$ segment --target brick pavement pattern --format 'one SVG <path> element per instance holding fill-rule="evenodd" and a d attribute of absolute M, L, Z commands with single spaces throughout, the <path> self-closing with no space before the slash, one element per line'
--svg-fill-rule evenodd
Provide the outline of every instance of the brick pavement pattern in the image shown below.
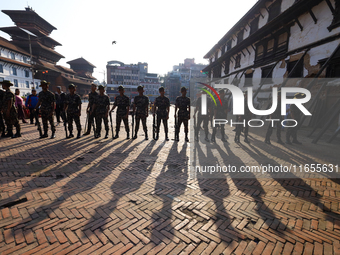
<path fill-rule="evenodd" d="M 16 139 L 0 139 L 0 254 L 211 254 L 340 254 L 340 184 L 338 179 L 275 179 L 271 178 L 249 179 L 189 179 L 189 169 L 190 143 L 183 142 L 184 138 L 181 133 L 180 142 L 164 141 L 162 135 L 158 141 L 145 141 L 141 130 L 136 140 L 117 139 L 93 139 L 93 135 L 75 139 L 64 139 L 63 126 L 57 126 L 57 139 L 40 139 L 35 126 L 26 124 L 22 128 L 23 137 Z M 244 163 L 265 162 L 269 159 L 281 163 L 289 162 L 303 163 L 311 159 L 317 162 L 339 161 L 339 145 L 297 146 L 291 150 L 275 143 L 269 147 L 263 143 L 263 135 L 251 133 L 251 144 L 236 145 L 233 141 L 233 132 L 228 127 L 226 131 L 229 138 L 227 160 L 231 162 L 240 161 Z M 332 150 L 331 154 L 325 152 L 326 146 Z M 148 122 L 151 127 L 152 118 L 148 117 Z M 172 121 L 169 130 L 173 131 Z M 84 112 L 81 119 L 85 122 Z M 218 141 L 217 146 L 224 146 Z"/>

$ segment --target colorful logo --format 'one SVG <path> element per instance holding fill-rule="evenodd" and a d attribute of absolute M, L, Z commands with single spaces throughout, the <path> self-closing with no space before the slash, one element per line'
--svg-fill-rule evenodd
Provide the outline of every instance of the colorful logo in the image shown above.
<path fill-rule="evenodd" d="M 222 107 L 222 102 L 220 97 L 216 90 L 214 88 L 207 84 L 199 82 L 199 84 L 201 84 L 205 86 L 210 89 L 210 90 L 214 92 L 214 93 L 217 97 L 218 98 L 221 105 Z M 213 95 L 207 90 L 203 88 L 198 88 L 201 90 L 207 93 L 211 97 L 215 104 L 216 107 L 217 105 L 216 101 Z"/>

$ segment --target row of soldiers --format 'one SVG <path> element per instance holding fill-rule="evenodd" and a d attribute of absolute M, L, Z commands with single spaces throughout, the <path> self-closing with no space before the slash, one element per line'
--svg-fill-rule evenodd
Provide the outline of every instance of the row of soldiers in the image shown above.
<path fill-rule="evenodd" d="M 35 116 L 41 138 L 48 138 L 48 123 L 50 124 L 52 133 L 51 139 L 55 138 L 54 112 L 56 111 L 58 120 L 58 110 L 64 123 L 67 138 L 73 138 L 73 122 L 75 122 L 77 130 L 77 138 L 81 138 L 81 125 L 80 121 L 82 100 L 76 92 L 76 86 L 72 84 L 69 85 L 69 94 L 60 93 L 60 87 L 57 95 L 49 90 L 49 82 L 41 81 L 40 87 L 43 89 L 38 95 L 39 100 L 38 103 L 32 112 Z M 96 84 L 92 84 L 89 96 L 89 103 L 87 109 L 87 130 L 83 135 L 89 135 L 93 126 L 96 139 L 101 136 L 101 127 L 103 121 L 106 131 L 105 138 L 108 138 L 109 133 L 108 116 L 110 115 L 112 128 L 112 119 L 111 114 L 117 107 L 116 118 L 116 135 L 112 138 L 118 138 L 120 129 L 121 122 L 123 121 L 127 135 L 127 139 L 130 139 L 130 129 L 128 124 L 128 120 L 130 104 L 130 99 L 124 94 L 125 90 L 123 86 L 118 86 L 119 95 L 115 99 L 112 109 L 110 111 L 110 99 L 105 93 L 105 88 L 101 85 L 98 86 L 98 93 Z M 4 91 L 0 90 L 0 112 L 3 112 L 4 117 L 7 128 L 7 133 L 3 137 L 21 137 L 20 128 L 17 111 L 14 102 L 14 95 L 9 88 L 14 85 L 10 81 L 6 80 L 1 83 Z M 168 123 L 170 108 L 170 100 L 165 95 L 164 87 L 159 87 L 160 96 L 155 99 L 153 110 L 154 121 L 153 125 L 154 139 L 158 141 L 161 121 L 163 122 L 165 134 L 165 139 L 169 141 L 168 134 Z M 136 124 L 133 128 L 134 134 L 132 138 L 136 140 L 139 127 L 141 121 L 145 135 L 145 139 L 148 140 L 148 132 L 146 122 L 149 112 L 149 98 L 143 94 L 144 90 L 143 86 L 138 86 L 137 90 L 139 95 L 134 98 L 133 105 L 132 120 L 136 120 Z M 178 135 L 181 124 L 184 123 L 185 129 L 185 140 L 189 142 L 188 135 L 188 121 L 190 117 L 190 100 L 186 95 L 186 89 L 184 86 L 181 90 L 182 95 L 176 99 L 175 118 L 177 123 L 175 132 L 176 136 L 175 140 L 179 140 Z M 39 109 L 43 125 L 43 134 L 40 126 L 38 115 Z M 0 123 L 1 131 L 6 132 L 1 118 Z M 18 131 L 14 135 L 12 131 L 14 125 Z"/>
<path fill-rule="evenodd" d="M 201 124 L 203 121 L 203 127 L 205 134 L 205 141 L 209 142 L 208 133 L 208 125 L 209 121 L 213 122 L 213 118 L 226 120 L 229 112 L 228 106 L 229 104 L 228 100 L 225 96 L 225 90 L 222 89 L 218 92 L 221 99 L 221 104 L 214 105 L 212 101 L 208 99 L 207 102 L 207 115 L 201 115 L 201 106 L 202 102 L 201 97 L 197 99 L 194 117 L 198 111 L 197 120 L 197 125 L 195 122 L 195 140 L 198 141 L 199 137 L 199 131 L 201 128 Z M 249 128 L 248 121 L 252 119 L 252 115 L 247 104 L 247 93 L 244 91 L 244 108 L 245 112 L 244 115 L 236 116 L 235 122 L 238 123 L 233 131 L 235 131 L 235 136 L 234 140 L 236 143 L 240 143 L 240 138 L 242 131 L 244 134 L 244 142 L 250 143 L 248 138 Z M 276 110 L 270 115 L 270 119 L 275 120 L 277 124 L 276 129 L 277 142 L 280 144 L 284 144 L 281 138 L 282 127 L 281 122 L 285 119 L 281 114 L 281 101 L 280 90 L 279 92 L 278 101 Z M 286 144 L 301 144 L 297 138 L 297 133 L 299 126 L 294 124 L 292 121 L 288 121 L 287 125 L 291 126 L 286 133 Z M 296 105 L 293 104 L 288 107 L 289 119 L 293 119 L 299 124 L 301 117 L 301 113 L 299 109 Z M 212 123 L 213 129 L 211 138 L 211 142 L 216 142 L 216 138 L 217 128 L 220 128 L 221 132 L 221 140 L 226 143 L 225 134 L 225 124 L 216 124 L 214 127 Z M 270 123 L 267 130 L 264 143 L 271 144 L 270 139 L 274 127 L 272 123 Z M 297 93 L 293 97 L 297 99 L 306 97 L 304 93 Z"/>

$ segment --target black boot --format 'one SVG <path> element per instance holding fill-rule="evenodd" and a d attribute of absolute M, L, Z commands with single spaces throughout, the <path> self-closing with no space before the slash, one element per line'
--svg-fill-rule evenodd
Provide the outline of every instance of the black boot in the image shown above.
<path fill-rule="evenodd" d="M 72 132 L 73 131 L 69 131 L 69 136 L 66 138 L 73 138 L 74 136 Z"/>
<path fill-rule="evenodd" d="M 186 132 L 185 137 L 185 141 L 188 142 L 189 142 L 188 135 Z"/>
<path fill-rule="evenodd" d="M 280 137 L 277 142 L 280 144 L 284 144 L 282 140 L 281 139 Z"/>
<path fill-rule="evenodd" d="M 87 132 L 82 135 L 84 136 L 89 135 L 91 132 L 89 129 Z"/>
<path fill-rule="evenodd" d="M 159 133 L 156 133 L 155 139 L 153 140 L 158 140 L 159 138 Z"/>
<path fill-rule="evenodd" d="M 303 144 L 296 139 L 293 139 L 292 143 L 299 144 L 297 145 L 301 145 Z"/>
<path fill-rule="evenodd" d="M 211 138 L 211 142 L 215 143 L 216 142 L 215 137 L 216 136 L 212 136 Z"/>
<path fill-rule="evenodd" d="M 77 137 L 76 136 L 77 139 L 81 138 L 81 130 L 78 130 Z"/>
<path fill-rule="evenodd" d="M 21 135 L 20 131 L 17 131 L 15 135 L 12 136 L 12 138 L 22 137 L 21 136 Z"/>
<path fill-rule="evenodd" d="M 3 131 L 1 135 L 1 137 L 4 137 L 2 138 L 6 137 L 5 131 Z"/>
<path fill-rule="evenodd" d="M 131 138 L 133 139 L 137 139 L 137 134 L 135 132 L 135 135 Z"/>
<path fill-rule="evenodd" d="M 57 136 L 55 136 L 55 132 L 53 131 L 52 130 L 51 139 L 53 139 Z"/>
<path fill-rule="evenodd" d="M 40 135 L 40 139 L 47 138 L 48 136 L 47 131 L 44 131 L 44 133 L 41 137 Z"/>
<path fill-rule="evenodd" d="M 116 131 L 116 134 L 113 139 L 115 139 L 119 138 L 119 134 L 118 133 L 120 132 Z"/>
<path fill-rule="evenodd" d="M 129 132 L 127 132 L 127 137 L 126 138 L 127 140 L 130 139 Z"/>
<path fill-rule="evenodd" d="M 107 139 L 109 135 L 109 131 L 107 129 L 104 139 Z"/>
<path fill-rule="evenodd" d="M 210 142 L 208 137 L 206 135 L 205 140 L 206 142 Z"/>
<path fill-rule="evenodd" d="M 249 143 L 250 143 L 250 142 L 247 137 L 247 135 L 244 140 L 244 142 Z"/>
<path fill-rule="evenodd" d="M 168 134 L 166 132 L 165 136 L 165 140 L 168 141 L 169 141 Z"/>
<path fill-rule="evenodd" d="M 149 133 L 145 132 L 145 140 L 148 140 L 148 134 Z"/>
<path fill-rule="evenodd" d="M 269 139 L 267 137 L 265 140 L 265 144 L 266 143 L 270 145 L 271 143 Z"/>
<path fill-rule="evenodd" d="M 222 136 L 221 141 L 223 142 L 227 142 L 227 141 L 224 136 Z"/>

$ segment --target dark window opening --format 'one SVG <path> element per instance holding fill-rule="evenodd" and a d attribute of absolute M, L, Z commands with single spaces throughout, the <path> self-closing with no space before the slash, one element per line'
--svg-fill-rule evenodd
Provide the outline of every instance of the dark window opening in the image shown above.
<path fill-rule="evenodd" d="M 340 78 L 340 64 L 334 64 L 332 65 L 331 65 L 327 68 L 326 77 L 329 78 Z"/>
<path fill-rule="evenodd" d="M 224 44 L 221 49 L 221 53 L 222 55 L 226 52 L 225 51 L 226 46 Z"/>
<path fill-rule="evenodd" d="M 244 30 L 242 30 L 238 33 L 237 38 L 237 44 L 238 44 L 243 41 Z"/>
<path fill-rule="evenodd" d="M 4 65 L 0 64 L 0 73 L 3 73 L 3 66 Z"/>
<path fill-rule="evenodd" d="M 241 59 L 241 55 L 237 55 L 235 59 L 236 64 L 235 62 L 235 68 L 238 68 L 242 66 L 240 65 Z"/>
<path fill-rule="evenodd" d="M 224 73 L 227 74 L 229 73 L 230 59 L 225 61 L 225 66 Z"/>
<path fill-rule="evenodd" d="M 262 45 L 258 45 L 256 49 L 256 60 L 259 60 L 263 58 L 264 54 L 264 46 Z"/>
<path fill-rule="evenodd" d="M 303 77 L 303 61 L 299 61 L 301 62 L 296 67 L 293 71 L 293 69 L 295 65 L 298 61 L 287 62 L 287 69 L 289 76 L 289 78 L 298 78 Z"/>
<path fill-rule="evenodd" d="M 269 8 L 269 13 L 268 22 L 269 22 L 276 18 L 281 12 L 281 0 L 276 0 Z"/>
<path fill-rule="evenodd" d="M 262 72 L 261 76 L 262 80 L 261 83 L 264 84 L 269 84 L 273 82 L 272 80 L 272 76 L 273 70 L 272 72 L 273 66 L 270 66 L 262 68 Z"/>
<path fill-rule="evenodd" d="M 227 45 L 227 51 L 229 51 L 231 49 L 232 45 L 232 40 L 229 40 L 226 45 Z"/>
<path fill-rule="evenodd" d="M 245 74 L 245 81 L 244 86 L 252 86 L 253 84 L 252 85 L 253 72 L 252 72 L 248 74 Z"/>
<path fill-rule="evenodd" d="M 215 60 L 213 61 L 217 61 L 218 57 L 218 51 L 216 51 L 215 56 Z"/>
<path fill-rule="evenodd" d="M 25 77 L 29 77 L 29 71 L 25 70 Z"/>
<path fill-rule="evenodd" d="M 250 35 L 254 33 L 258 30 L 259 21 L 259 17 L 256 18 L 251 22 L 250 27 Z"/>

